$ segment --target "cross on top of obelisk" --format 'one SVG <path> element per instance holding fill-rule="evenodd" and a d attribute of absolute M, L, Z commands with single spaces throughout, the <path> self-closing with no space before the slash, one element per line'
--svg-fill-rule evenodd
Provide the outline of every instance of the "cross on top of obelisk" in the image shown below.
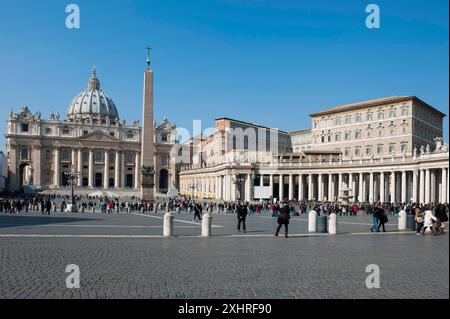
<path fill-rule="evenodd" d="M 147 69 L 150 69 L 151 60 L 150 57 L 150 52 L 152 48 L 148 46 L 146 47 L 147 53 Z"/>

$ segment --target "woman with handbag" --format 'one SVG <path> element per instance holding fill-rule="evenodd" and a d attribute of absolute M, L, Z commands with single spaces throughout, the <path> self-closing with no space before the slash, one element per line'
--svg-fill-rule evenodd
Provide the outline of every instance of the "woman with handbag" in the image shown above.
<path fill-rule="evenodd" d="M 424 215 L 421 210 L 420 207 L 416 206 L 415 211 L 416 232 L 416 233 L 418 236 L 422 235 L 421 231 L 424 225 Z"/>

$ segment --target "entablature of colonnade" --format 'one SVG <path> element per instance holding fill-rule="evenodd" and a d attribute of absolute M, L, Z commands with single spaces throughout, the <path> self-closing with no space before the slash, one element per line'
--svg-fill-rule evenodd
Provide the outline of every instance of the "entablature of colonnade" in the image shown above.
<path fill-rule="evenodd" d="M 235 174 L 239 174 L 250 173 L 253 169 L 263 174 L 276 174 L 285 171 L 291 173 L 300 173 L 304 172 L 311 173 L 320 173 L 329 172 L 338 173 L 340 170 L 346 172 L 355 170 L 356 172 L 363 171 L 398 171 L 420 169 L 435 169 L 449 166 L 449 151 L 436 153 L 423 154 L 419 156 L 394 156 L 382 158 L 368 158 L 349 160 L 315 162 L 306 160 L 301 161 L 287 160 L 269 163 L 261 163 L 231 164 L 229 163 L 212 166 L 205 166 L 196 168 L 182 169 L 180 172 L 180 176 L 200 174 L 223 174 L 224 170 L 228 170 Z"/>

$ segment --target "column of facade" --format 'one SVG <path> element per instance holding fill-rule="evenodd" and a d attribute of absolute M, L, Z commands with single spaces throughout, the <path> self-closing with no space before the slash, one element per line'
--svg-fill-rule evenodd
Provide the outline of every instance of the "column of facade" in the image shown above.
<path fill-rule="evenodd" d="M 294 185 L 295 187 L 294 183 L 293 174 L 289 174 L 289 188 L 288 199 L 291 200 L 294 198 Z"/>
<path fill-rule="evenodd" d="M 136 152 L 135 155 L 135 186 L 134 184 L 135 189 L 139 189 L 140 187 L 140 157 L 138 152 Z"/>
<path fill-rule="evenodd" d="M 58 145 L 55 149 L 54 164 L 54 173 L 55 171 L 54 178 L 54 184 L 56 187 L 60 187 L 60 148 Z"/>
<path fill-rule="evenodd" d="M 110 151 L 106 150 L 104 152 L 104 169 L 103 184 L 103 188 L 106 189 L 109 187 L 109 152 Z"/>
<path fill-rule="evenodd" d="M 279 176 L 279 199 L 280 201 L 283 200 L 284 196 L 283 197 L 284 191 L 284 177 L 281 173 Z"/>
<path fill-rule="evenodd" d="M 121 187 L 125 187 L 126 186 L 125 179 L 126 174 L 126 170 L 125 161 L 126 163 L 125 155 L 125 151 L 122 151 L 121 154 L 121 165 L 120 180 Z"/>
<path fill-rule="evenodd" d="M 94 186 L 94 159 L 93 148 L 89 149 L 89 160 L 88 169 L 89 173 L 88 180 L 88 186 L 89 188 L 93 188 Z"/>
<path fill-rule="evenodd" d="M 308 179 L 308 200 L 313 200 L 313 174 L 309 174 Z"/>
<path fill-rule="evenodd" d="M 77 158 L 77 152 L 75 148 L 72 148 L 71 151 L 71 164 L 75 170 L 77 168 L 76 164 Z"/>
<path fill-rule="evenodd" d="M 116 150 L 115 153 L 115 162 L 114 171 L 115 175 L 114 180 L 114 186 L 116 189 L 120 187 L 120 154 L 119 150 Z M 122 173 L 123 175 L 123 172 Z"/>
<path fill-rule="evenodd" d="M 79 173 L 79 177 L 77 181 L 77 186 L 80 187 L 82 186 L 83 174 L 82 175 L 83 167 L 82 156 L 83 152 L 81 148 L 78 148 L 77 152 L 78 157 L 77 162 L 77 170 Z"/>
<path fill-rule="evenodd" d="M 318 201 L 322 201 L 323 199 L 323 184 L 322 175 L 323 174 L 319 173 L 318 178 Z"/>
<path fill-rule="evenodd" d="M 32 151 L 33 153 L 33 185 L 35 185 L 40 186 L 42 183 L 41 179 L 42 173 L 42 165 L 41 161 L 42 153 L 41 145 L 33 145 Z"/>
<path fill-rule="evenodd" d="M 442 176 L 441 181 L 441 186 L 442 184 L 441 191 L 440 202 L 442 203 L 446 203 L 447 201 L 447 186 L 448 188 L 447 181 L 447 170 L 446 168 L 442 168 L 442 173 L 441 171 Z"/>
<path fill-rule="evenodd" d="M 425 170 L 421 169 L 420 168 L 419 185 L 419 201 L 420 203 L 424 203 L 425 201 Z"/>

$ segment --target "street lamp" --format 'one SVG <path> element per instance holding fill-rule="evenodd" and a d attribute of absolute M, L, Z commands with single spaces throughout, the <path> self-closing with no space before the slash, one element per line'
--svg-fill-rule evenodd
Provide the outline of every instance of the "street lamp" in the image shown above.
<path fill-rule="evenodd" d="M 235 196 L 236 200 L 240 200 L 240 193 L 238 188 L 238 184 L 239 184 L 246 180 L 245 179 L 239 175 L 235 175 L 237 176 L 233 176 L 232 181 L 235 185 Z"/>
<path fill-rule="evenodd" d="M 74 192 L 74 186 L 80 175 L 80 172 L 76 171 L 75 172 L 75 168 L 72 164 L 71 170 L 66 172 L 64 172 L 64 174 L 68 179 L 71 186 L 71 204 L 70 211 L 72 212 L 76 212 L 78 211 L 77 208 L 75 201 Z"/>

